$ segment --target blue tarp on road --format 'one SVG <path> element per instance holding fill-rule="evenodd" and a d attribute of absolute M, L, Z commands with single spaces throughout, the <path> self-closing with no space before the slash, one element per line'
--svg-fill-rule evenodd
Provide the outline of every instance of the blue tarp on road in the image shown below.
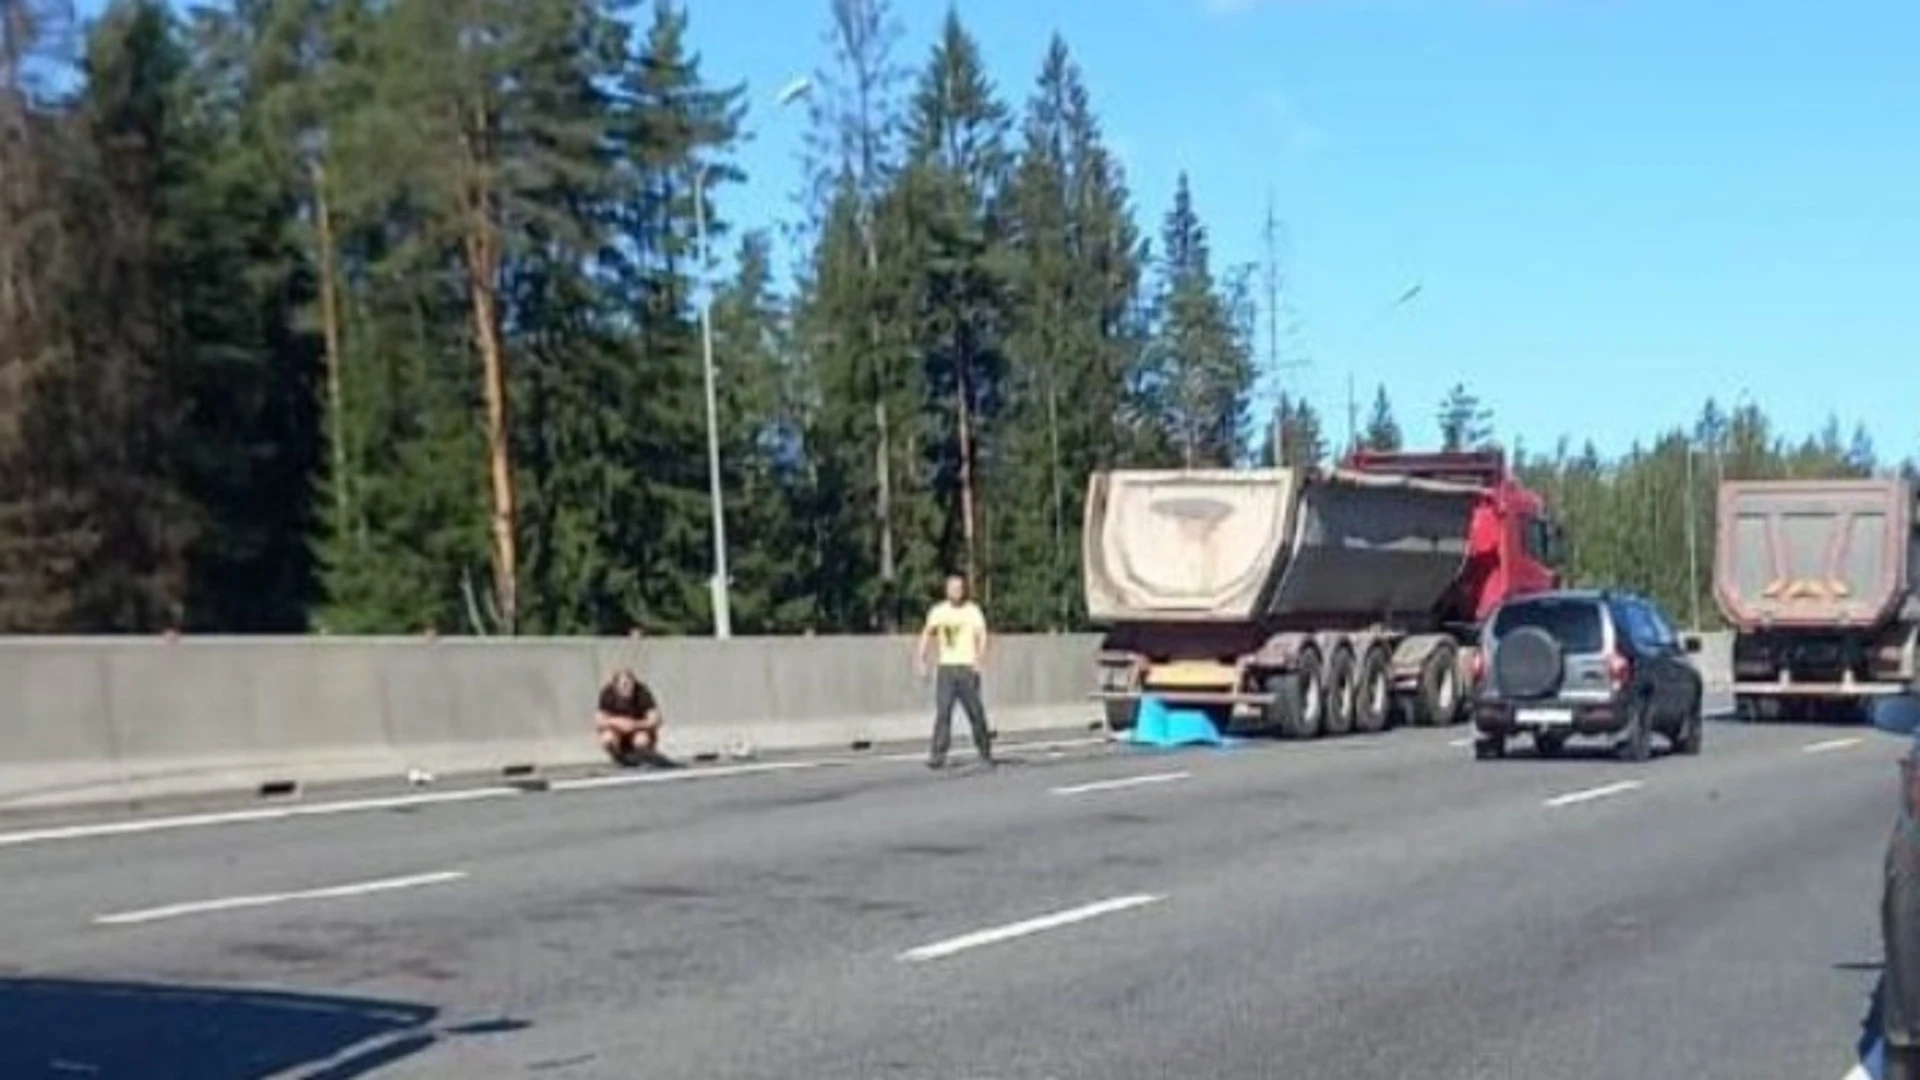
<path fill-rule="evenodd" d="M 1135 724 L 1127 739 L 1131 744 L 1165 748 L 1196 745 L 1227 746 L 1234 744 L 1216 726 L 1203 710 L 1171 707 L 1157 697 L 1147 696 L 1141 699 Z"/>

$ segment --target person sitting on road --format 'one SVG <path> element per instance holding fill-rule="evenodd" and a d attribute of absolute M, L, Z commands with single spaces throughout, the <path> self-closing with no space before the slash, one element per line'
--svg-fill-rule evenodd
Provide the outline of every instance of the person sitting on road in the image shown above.
<path fill-rule="evenodd" d="M 656 699 L 648 686 L 639 680 L 631 669 L 622 668 L 602 687 L 598 702 L 596 726 L 603 747 L 615 763 L 628 767 L 665 762 L 657 748 L 663 722 Z"/>

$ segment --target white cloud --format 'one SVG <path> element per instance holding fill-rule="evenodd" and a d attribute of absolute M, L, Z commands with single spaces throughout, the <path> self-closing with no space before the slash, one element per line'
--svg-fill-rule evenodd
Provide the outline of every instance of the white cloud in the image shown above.
<path fill-rule="evenodd" d="M 1324 147 L 1330 139 L 1325 131 L 1309 119 L 1294 99 L 1283 91 L 1274 90 L 1262 95 L 1261 105 L 1273 134 L 1285 152 L 1297 155 L 1309 154 Z"/>

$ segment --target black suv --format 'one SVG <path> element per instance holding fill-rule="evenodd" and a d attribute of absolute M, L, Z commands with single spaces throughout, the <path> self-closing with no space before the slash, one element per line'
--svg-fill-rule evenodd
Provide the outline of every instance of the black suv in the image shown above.
<path fill-rule="evenodd" d="M 1868 1039 L 1883 1038 L 1885 1055 L 1880 1077 L 1886 1080 L 1920 1080 L 1920 693 L 1874 701 L 1869 713 L 1876 728 L 1914 739 L 1900 763 L 1900 800 L 1885 856 L 1881 914 L 1884 967 L 1867 1027 Z"/>
<path fill-rule="evenodd" d="M 1619 752 L 1626 760 L 1640 762 L 1651 757 L 1651 735 L 1661 734 L 1679 754 L 1698 754 L 1702 743 L 1704 682 L 1689 656 L 1700 648 L 1697 638 L 1682 639 L 1656 605 L 1643 597 L 1616 591 L 1554 591 L 1509 600 L 1487 620 L 1474 661 L 1473 715 L 1478 733 L 1476 758 L 1504 757 L 1509 738 L 1525 732 L 1541 756 L 1557 755 L 1572 736 L 1603 736 L 1619 740 Z"/>

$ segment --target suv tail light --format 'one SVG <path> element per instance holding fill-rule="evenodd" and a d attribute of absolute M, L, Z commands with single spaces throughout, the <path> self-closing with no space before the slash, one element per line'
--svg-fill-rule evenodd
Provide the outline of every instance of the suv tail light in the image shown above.
<path fill-rule="evenodd" d="M 1470 688 L 1478 688 L 1484 682 L 1487 670 L 1486 649 L 1474 649 L 1469 653 L 1468 666 L 1468 678 Z"/>
<path fill-rule="evenodd" d="M 1614 652 L 1608 656 L 1608 674 L 1611 687 L 1614 692 L 1620 692 L 1632 678 L 1632 664 L 1627 658 Z"/>

